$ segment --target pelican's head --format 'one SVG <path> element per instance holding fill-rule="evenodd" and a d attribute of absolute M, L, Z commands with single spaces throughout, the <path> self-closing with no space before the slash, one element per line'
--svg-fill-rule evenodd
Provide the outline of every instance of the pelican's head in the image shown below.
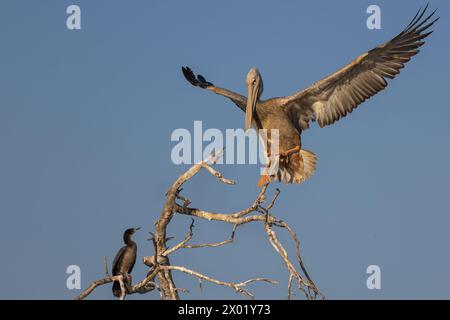
<path fill-rule="evenodd" d="M 253 68 L 248 72 L 246 82 L 247 82 L 248 90 L 247 103 L 246 110 L 245 127 L 246 133 L 250 129 L 254 111 L 255 111 L 257 102 L 262 94 L 263 88 L 263 84 L 261 76 L 259 72 L 256 68 Z"/>

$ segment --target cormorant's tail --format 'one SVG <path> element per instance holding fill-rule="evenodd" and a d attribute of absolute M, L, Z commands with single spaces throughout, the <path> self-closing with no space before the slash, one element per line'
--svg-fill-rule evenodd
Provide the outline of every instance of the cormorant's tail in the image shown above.
<path fill-rule="evenodd" d="M 120 284 L 119 281 L 114 281 L 113 284 L 112 288 L 112 292 L 115 297 L 120 298 L 121 292 Z"/>

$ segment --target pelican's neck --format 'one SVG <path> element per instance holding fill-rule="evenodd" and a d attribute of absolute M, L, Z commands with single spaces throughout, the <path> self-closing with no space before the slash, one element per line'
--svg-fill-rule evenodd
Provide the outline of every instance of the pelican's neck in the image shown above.
<path fill-rule="evenodd" d="M 260 100 L 264 87 L 263 86 L 263 81 L 261 77 L 260 76 L 259 88 L 258 92 L 257 99 L 256 98 L 257 103 L 261 101 Z"/>

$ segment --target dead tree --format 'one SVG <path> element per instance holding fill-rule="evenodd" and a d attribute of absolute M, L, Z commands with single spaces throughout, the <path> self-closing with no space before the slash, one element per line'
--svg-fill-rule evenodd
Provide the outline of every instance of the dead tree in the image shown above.
<path fill-rule="evenodd" d="M 269 203 L 265 207 L 267 185 L 262 188 L 254 201 L 249 207 L 234 213 L 222 213 L 210 212 L 191 207 L 191 201 L 180 194 L 182 185 L 191 179 L 202 169 L 206 170 L 222 183 L 234 185 L 234 181 L 226 178 L 212 167 L 222 157 L 222 152 L 192 166 L 175 181 L 167 192 L 164 207 L 155 225 L 155 232 L 151 234 L 150 239 L 153 243 L 154 255 L 143 257 L 143 263 L 149 267 L 147 276 L 133 286 L 127 288 L 124 284 L 124 275 L 109 276 L 105 257 L 105 277 L 94 282 L 78 296 L 74 299 L 80 300 L 85 298 L 98 286 L 117 281 L 121 284 L 121 300 L 128 294 L 141 293 L 158 290 L 162 299 L 178 300 L 180 291 L 186 292 L 186 289 L 177 288 L 172 277 L 172 271 L 179 271 L 197 278 L 201 281 L 206 281 L 219 285 L 229 287 L 245 297 L 253 299 L 254 295 L 245 287 L 254 282 L 266 282 L 275 285 L 279 282 L 263 277 L 255 278 L 240 282 L 228 282 L 216 279 L 182 266 L 171 265 L 169 256 L 181 249 L 186 249 L 222 246 L 233 242 L 235 234 L 238 228 L 249 223 L 260 223 L 266 232 L 268 240 L 283 261 L 288 273 L 287 298 L 292 299 L 292 287 L 295 282 L 297 287 L 307 299 L 314 300 L 318 298 L 324 298 L 309 275 L 302 260 L 300 253 L 300 242 L 296 234 L 288 224 L 270 213 L 280 193 L 278 189 Z M 209 221 L 221 221 L 231 224 L 233 228 L 229 239 L 216 243 L 190 244 L 193 234 L 194 218 L 205 219 Z M 169 248 L 167 244 L 167 227 L 176 214 L 189 215 L 192 219 L 188 233 L 182 241 Z M 275 228 L 286 229 L 296 246 L 296 257 L 294 262 L 289 256 L 286 250 L 278 239 Z M 298 268 L 294 265 L 298 263 Z"/>

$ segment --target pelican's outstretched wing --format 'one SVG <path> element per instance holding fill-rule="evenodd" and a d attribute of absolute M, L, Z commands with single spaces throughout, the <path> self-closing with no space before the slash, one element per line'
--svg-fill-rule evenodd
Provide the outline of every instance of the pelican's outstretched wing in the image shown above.
<path fill-rule="evenodd" d="M 207 89 L 215 93 L 226 97 L 233 101 L 239 108 L 245 112 L 247 99 L 243 96 L 228 90 L 214 86 L 213 84 L 207 81 L 203 76 L 199 75 L 196 76 L 190 68 L 186 66 L 187 67 L 182 67 L 183 74 L 188 81 L 193 85 L 200 88 Z"/>
<path fill-rule="evenodd" d="M 386 78 L 393 79 L 410 59 L 419 52 L 418 48 L 424 44 L 424 39 L 433 32 L 427 30 L 440 18 L 430 21 L 435 11 L 423 19 L 427 7 L 424 9 L 419 11 L 408 26 L 399 34 L 391 40 L 361 55 L 355 60 L 340 70 L 306 89 L 288 97 L 278 98 L 274 102 L 285 108 L 294 124 L 300 130 L 308 129 L 310 120 L 317 120 L 320 127 L 332 124 L 349 113 L 367 99 L 384 89 L 387 85 Z"/>

